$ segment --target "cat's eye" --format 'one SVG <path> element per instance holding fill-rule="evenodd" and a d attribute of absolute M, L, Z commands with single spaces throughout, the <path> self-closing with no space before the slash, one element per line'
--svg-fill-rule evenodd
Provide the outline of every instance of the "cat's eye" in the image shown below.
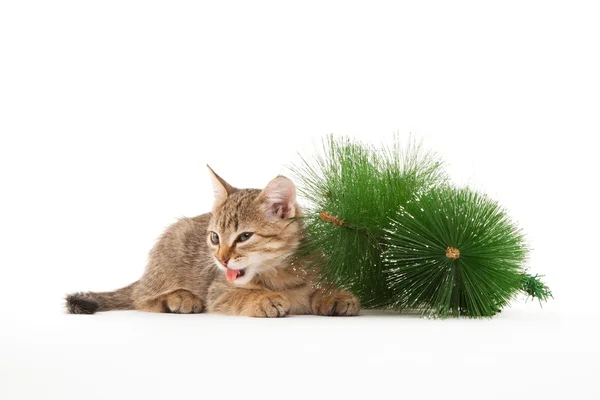
<path fill-rule="evenodd" d="M 243 232 L 245 233 L 240 234 L 237 239 L 238 242 L 244 242 L 251 238 L 252 237 L 254 233 L 252 232 Z"/>
<path fill-rule="evenodd" d="M 220 243 L 218 234 L 215 232 L 211 232 L 210 235 L 211 242 L 216 245 Z"/>

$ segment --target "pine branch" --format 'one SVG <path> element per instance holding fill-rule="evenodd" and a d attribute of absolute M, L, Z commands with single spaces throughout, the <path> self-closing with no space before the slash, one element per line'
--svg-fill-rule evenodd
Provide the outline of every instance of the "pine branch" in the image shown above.
<path fill-rule="evenodd" d="M 538 299 L 541 307 L 542 301 L 547 302 L 551 298 L 553 298 L 553 295 L 551 291 L 539 278 L 543 277 L 543 275 L 537 275 L 533 276 L 527 273 L 523 273 L 521 279 L 521 291 L 529 297 Z"/>
<path fill-rule="evenodd" d="M 382 253 L 386 244 L 381 241 L 389 216 L 408 199 L 446 181 L 447 177 L 437 156 L 422 151 L 421 146 L 411 142 L 404 148 L 396 141 L 393 146 L 378 148 L 345 138 L 336 139 L 329 135 L 323 142 L 322 152 L 310 160 L 302 159 L 300 165 L 291 168 L 298 186 L 299 193 L 309 201 L 304 222 L 309 236 L 302 246 L 300 254 L 321 253 L 327 261 L 321 270 L 324 277 L 352 290 L 359 298 L 364 307 L 382 307 L 387 301 L 389 292 L 383 272 Z"/>
<path fill-rule="evenodd" d="M 391 146 L 378 148 L 345 138 L 337 139 L 330 136 L 324 140 L 322 152 L 310 160 L 302 159 L 300 165 L 292 167 L 300 194 L 309 201 L 303 220 L 307 234 L 297 256 L 317 261 L 322 280 L 347 288 L 356 294 L 365 308 L 390 308 L 405 312 L 409 311 L 435 317 L 490 317 L 506 305 L 521 291 L 544 302 L 553 295 L 537 276 L 526 275 L 523 267 L 528 251 L 522 232 L 509 218 L 505 210 L 488 197 L 468 189 L 449 187 L 447 177 L 437 156 L 422 151 L 421 146 L 411 142 L 402 148 L 398 140 Z"/>
<path fill-rule="evenodd" d="M 507 304 L 521 287 L 522 265 L 528 253 L 522 233 L 508 218 L 505 210 L 488 197 L 466 189 L 456 189 L 449 187 L 440 187 L 414 199 L 401 208 L 393 218 L 387 232 L 388 249 L 385 255 L 387 275 L 393 295 L 388 306 L 398 310 L 419 309 L 425 314 L 441 317 L 456 316 L 482 317 L 491 316 Z"/>

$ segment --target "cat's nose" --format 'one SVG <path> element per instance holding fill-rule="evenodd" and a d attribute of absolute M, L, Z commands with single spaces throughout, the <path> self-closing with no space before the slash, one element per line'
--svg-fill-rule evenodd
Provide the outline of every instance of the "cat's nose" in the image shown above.
<path fill-rule="evenodd" d="M 229 259 L 222 259 L 218 261 L 225 267 L 227 267 L 227 266 Z"/>

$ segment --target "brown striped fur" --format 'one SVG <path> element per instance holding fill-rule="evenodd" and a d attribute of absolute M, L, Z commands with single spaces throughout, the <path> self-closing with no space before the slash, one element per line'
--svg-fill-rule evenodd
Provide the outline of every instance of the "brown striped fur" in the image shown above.
<path fill-rule="evenodd" d="M 215 200 L 212 212 L 193 218 L 183 218 L 168 228 L 151 251 L 145 274 L 137 282 L 113 292 L 99 292 L 75 293 L 67 296 L 67 308 L 70 313 L 91 314 L 97 311 L 122 310 L 137 310 L 154 312 L 189 313 L 211 312 L 256 317 L 281 317 L 289 314 L 358 315 L 359 305 L 357 298 L 348 292 L 315 284 L 315 270 L 305 270 L 305 261 L 295 258 L 295 252 L 302 238 L 301 212 L 297 204 L 295 187 L 289 179 L 280 176 L 271 181 L 265 189 L 236 189 L 210 170 L 214 188 Z M 229 269 L 243 269 L 245 274 L 231 282 L 225 278 L 225 268 L 218 260 L 227 260 Z M 253 233 L 248 240 L 240 241 L 240 233 Z M 219 243 L 213 243 L 211 236 L 213 231 L 219 236 Z"/>

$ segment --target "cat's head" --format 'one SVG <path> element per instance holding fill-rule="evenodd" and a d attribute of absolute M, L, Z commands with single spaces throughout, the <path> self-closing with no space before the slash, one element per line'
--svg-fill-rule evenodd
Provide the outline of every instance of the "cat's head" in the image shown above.
<path fill-rule="evenodd" d="M 296 203 L 296 188 L 291 180 L 282 176 L 275 177 L 264 189 L 237 189 L 227 183 L 209 168 L 213 185 L 215 200 L 207 233 L 207 242 L 215 263 L 225 274 L 227 279 L 237 285 L 246 284 L 259 274 L 277 269 L 285 259 L 291 256 L 300 243 L 303 228 L 298 218 L 301 211 Z"/>

